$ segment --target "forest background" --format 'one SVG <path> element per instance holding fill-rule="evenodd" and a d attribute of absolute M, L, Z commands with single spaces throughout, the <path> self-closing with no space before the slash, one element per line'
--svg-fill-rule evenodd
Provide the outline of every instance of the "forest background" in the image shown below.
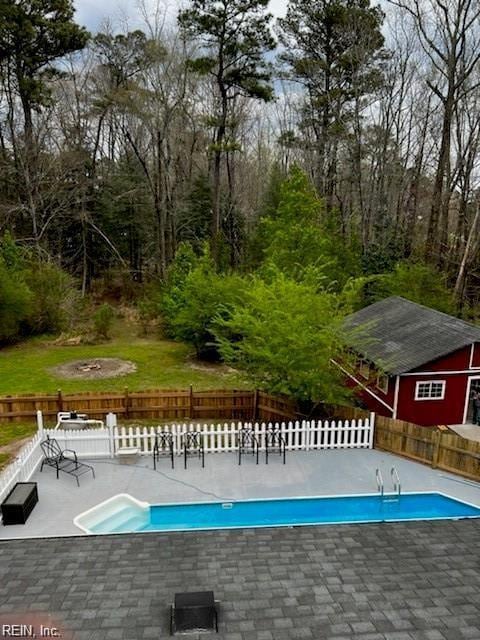
<path fill-rule="evenodd" d="M 328 365 L 334 357 L 348 357 L 348 339 L 341 325 L 346 314 L 389 295 L 399 295 L 475 322 L 479 312 L 480 124 L 480 5 L 470 0 L 397 0 L 377 6 L 366 0 L 290 0 L 284 17 L 276 20 L 268 13 L 268 0 L 190 0 L 172 21 L 162 4 L 139 7 L 144 27 L 133 31 L 115 25 L 91 34 L 76 23 L 71 0 L 0 0 L 0 340 L 4 345 L 37 334 L 74 331 L 80 308 L 95 319 L 97 333 L 107 335 L 113 304 L 134 306 L 141 326 L 158 325 L 165 336 L 191 343 L 201 358 L 220 359 L 245 371 L 260 386 L 308 400 L 338 401 L 344 393 L 338 371 Z"/>

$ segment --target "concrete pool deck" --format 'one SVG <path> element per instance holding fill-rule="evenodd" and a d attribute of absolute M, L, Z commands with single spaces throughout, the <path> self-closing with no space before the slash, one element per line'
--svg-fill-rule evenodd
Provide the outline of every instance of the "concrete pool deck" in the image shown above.
<path fill-rule="evenodd" d="M 127 493 L 138 499 L 152 503 L 166 503 L 273 498 L 371 493 L 376 493 L 375 469 L 379 468 L 383 475 L 386 493 L 393 491 L 390 470 L 395 465 L 401 478 L 402 492 L 421 491 L 438 491 L 467 502 L 480 506 L 480 484 L 379 450 L 354 449 L 301 452 L 287 452 L 286 466 L 282 465 L 278 456 L 272 456 L 266 466 L 262 454 L 258 466 L 254 464 L 253 456 L 245 456 L 240 467 L 234 453 L 206 454 L 204 470 L 196 458 L 189 459 L 186 471 L 181 457 L 175 458 L 175 469 L 171 469 L 169 459 L 161 459 L 155 472 L 151 457 L 142 457 L 136 465 L 122 465 L 111 459 L 100 459 L 85 461 L 95 466 L 96 480 L 89 474 L 82 476 L 78 488 L 73 477 L 61 473 L 57 481 L 53 468 L 45 468 L 41 474 L 38 470 L 31 480 L 38 483 L 39 500 L 25 525 L 0 526 L 0 539 L 84 535 L 73 523 L 73 519 L 82 512 L 119 493 Z"/>

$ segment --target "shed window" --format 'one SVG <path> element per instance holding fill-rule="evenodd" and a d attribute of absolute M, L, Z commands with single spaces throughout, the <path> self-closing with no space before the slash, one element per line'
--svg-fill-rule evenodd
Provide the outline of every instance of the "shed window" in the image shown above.
<path fill-rule="evenodd" d="M 360 374 L 363 378 L 368 379 L 370 374 L 370 364 L 369 362 L 365 360 L 361 360 L 360 365 Z"/>
<path fill-rule="evenodd" d="M 377 388 L 383 392 L 385 394 L 387 394 L 388 390 L 388 384 L 389 380 L 387 375 L 381 374 L 379 374 L 377 378 Z"/>
<path fill-rule="evenodd" d="M 444 380 L 435 381 L 416 382 L 415 400 L 442 399 L 444 399 L 445 391 L 445 384 L 446 384 Z"/>

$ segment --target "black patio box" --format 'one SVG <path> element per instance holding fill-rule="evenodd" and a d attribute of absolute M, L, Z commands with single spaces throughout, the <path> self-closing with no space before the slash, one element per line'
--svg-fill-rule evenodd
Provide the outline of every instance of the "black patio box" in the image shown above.
<path fill-rule="evenodd" d="M 218 633 L 217 616 L 213 591 L 177 593 L 175 593 L 174 604 L 172 608 L 171 633 L 204 630 L 216 630 Z"/>
<path fill-rule="evenodd" d="M 4 525 L 26 524 L 25 523 L 38 500 L 37 482 L 18 482 L 13 488 L 1 505 L 2 519 Z"/>

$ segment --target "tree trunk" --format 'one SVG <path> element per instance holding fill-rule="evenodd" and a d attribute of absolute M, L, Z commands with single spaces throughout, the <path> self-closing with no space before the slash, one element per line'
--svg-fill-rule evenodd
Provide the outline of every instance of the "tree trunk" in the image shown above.
<path fill-rule="evenodd" d="M 441 143 L 437 167 L 433 189 L 433 193 L 425 249 L 425 256 L 428 261 L 439 264 L 442 251 L 438 234 L 438 230 L 440 214 L 445 211 L 446 203 L 444 200 L 445 196 L 445 187 L 446 174 L 449 166 L 451 135 L 451 131 L 454 103 L 453 87 L 449 85 L 449 91 L 444 106 Z M 445 213 L 442 214 L 442 222 L 444 221 Z"/>
<path fill-rule="evenodd" d="M 466 278 L 466 268 L 468 264 L 472 250 L 475 245 L 477 228 L 480 217 L 480 202 L 477 200 L 475 214 L 465 247 L 462 259 L 460 265 L 455 285 L 454 292 L 457 301 L 460 307 L 462 301 Z"/>

